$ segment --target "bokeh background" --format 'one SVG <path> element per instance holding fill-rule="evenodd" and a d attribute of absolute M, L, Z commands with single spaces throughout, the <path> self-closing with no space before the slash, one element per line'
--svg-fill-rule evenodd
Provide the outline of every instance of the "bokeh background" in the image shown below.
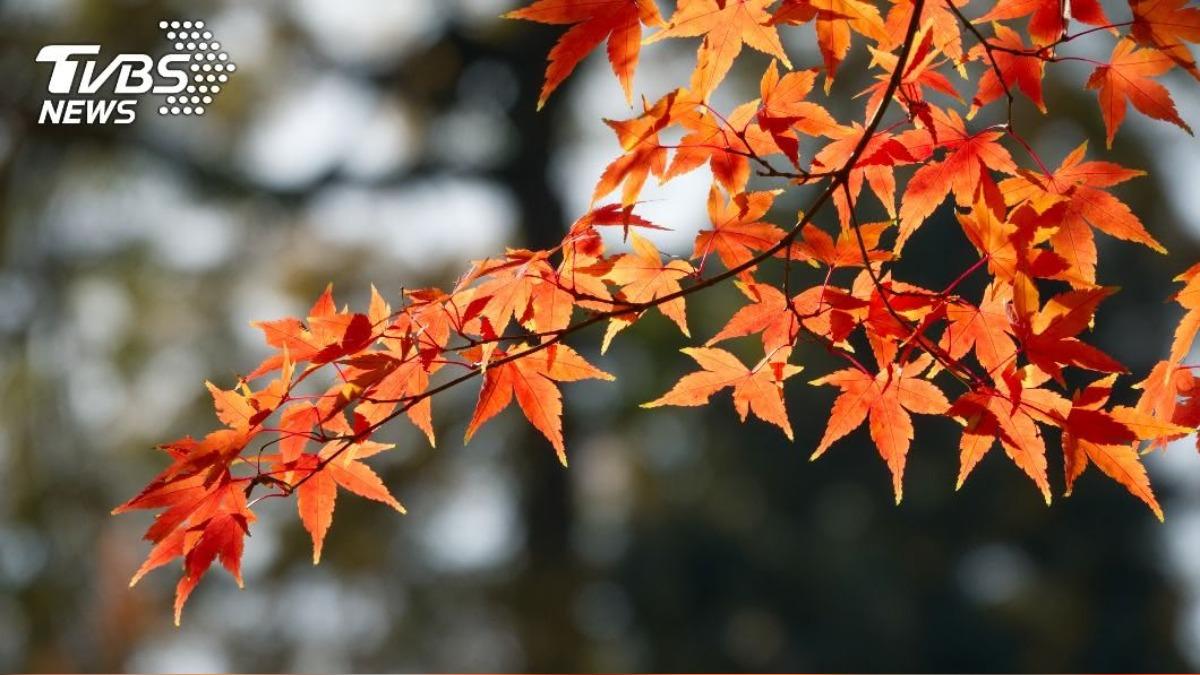
<path fill-rule="evenodd" d="M 440 447 L 432 451 L 403 423 L 387 433 L 399 446 L 375 464 L 410 512 L 405 518 L 363 500 L 341 499 L 322 565 L 314 567 L 291 501 L 264 502 L 245 556 L 246 589 L 215 570 L 192 598 L 180 629 L 170 623 L 174 573 L 160 570 L 130 591 L 126 582 L 148 548 L 139 538 L 150 517 L 107 515 L 164 465 L 152 445 L 213 425 L 204 379 L 229 385 L 264 354 L 250 320 L 301 313 L 330 280 L 342 301 L 364 305 L 372 282 L 393 299 L 403 287 L 448 283 L 472 260 L 514 245 L 547 246 L 586 208 L 595 178 L 619 148 L 599 118 L 631 115 L 602 57 L 589 59 L 540 114 L 534 104 L 555 28 L 499 20 L 511 0 L 275 0 L 250 3 L 119 0 L 5 0 L 0 12 L 0 671 L 759 670 L 1165 671 L 1200 668 L 1200 459 L 1189 442 L 1147 460 L 1168 513 L 1165 526 L 1113 483 L 1090 471 L 1072 496 L 1047 509 L 1027 479 L 994 450 L 958 494 L 955 424 L 922 419 L 910 459 L 905 503 L 894 507 L 885 468 L 861 431 L 810 465 L 834 392 L 801 384 L 837 366 L 816 349 L 799 354 L 808 371 L 787 390 L 797 442 L 760 423 L 739 424 L 726 397 L 700 410 L 640 410 L 689 367 L 674 327 L 653 317 L 623 335 L 600 363 L 619 380 L 566 386 L 569 470 L 560 469 L 548 445 L 510 410 L 468 447 L 460 442 L 475 390 L 463 387 L 434 402 Z M 1141 374 L 1165 352 L 1178 309 L 1166 303 L 1171 277 L 1200 258 L 1200 142 L 1131 112 L 1112 156 L 1151 175 L 1117 190 L 1172 252 L 1168 257 L 1102 237 L 1100 278 L 1124 289 L 1103 308 L 1094 340 Z M 102 42 L 106 53 L 165 51 L 157 22 L 171 18 L 205 20 L 240 69 L 203 118 L 159 117 L 147 101 L 132 126 L 52 127 L 35 123 L 49 68 L 33 59 L 44 43 Z M 1021 105 L 1019 123 L 1051 163 L 1084 138 L 1104 147 L 1094 95 L 1081 89 L 1088 70 L 1065 63 L 1050 72 L 1052 122 Z M 654 237 L 662 247 L 683 254 L 701 226 L 708 175 L 703 170 L 649 194 L 645 214 L 676 230 Z M 959 272 L 946 262 L 974 255 L 946 212 L 908 246 L 905 268 L 935 286 Z M 652 98 L 685 81 L 694 61 L 694 41 L 673 41 L 648 51 L 636 84 Z M 717 288 L 690 304 L 694 335 L 710 336 L 734 308 L 734 290 Z M 751 53 L 719 93 L 718 107 L 753 98 L 766 57 Z M 1200 124 L 1200 95 L 1194 81 L 1168 79 L 1186 120 Z M 816 64 L 809 28 L 785 37 L 795 62 Z M 798 189 L 773 214 L 784 225 L 802 203 Z M 864 85 L 849 76 L 833 90 L 840 101 Z M 598 334 L 583 335 L 580 348 L 595 357 Z M 1053 479 L 1061 486 L 1061 461 L 1052 457 Z"/>

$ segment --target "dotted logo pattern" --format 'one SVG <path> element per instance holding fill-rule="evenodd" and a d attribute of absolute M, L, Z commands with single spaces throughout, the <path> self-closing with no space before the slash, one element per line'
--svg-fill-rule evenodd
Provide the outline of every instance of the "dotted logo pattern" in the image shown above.
<path fill-rule="evenodd" d="M 189 68 L 192 80 L 180 94 L 166 96 L 165 103 L 158 108 L 158 113 L 163 116 L 194 115 L 203 115 L 207 107 L 237 69 L 227 53 L 221 50 L 221 44 L 213 39 L 212 31 L 206 30 L 204 21 L 159 21 L 159 27 L 173 46 L 175 53 L 187 54 L 191 61 Z"/>

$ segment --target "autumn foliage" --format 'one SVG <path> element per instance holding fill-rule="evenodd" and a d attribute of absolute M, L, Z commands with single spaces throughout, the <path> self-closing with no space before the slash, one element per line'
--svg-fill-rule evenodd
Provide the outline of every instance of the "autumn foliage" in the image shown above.
<path fill-rule="evenodd" d="M 431 397 L 453 386 L 480 387 L 466 441 L 514 403 L 566 464 L 561 390 L 564 383 L 613 377 L 570 348 L 565 339 L 584 328 L 603 324 L 603 349 L 632 324 L 657 314 L 690 338 L 687 304 L 697 292 L 722 282 L 737 285 L 744 302 L 717 334 L 683 350 L 697 366 L 647 407 L 704 405 L 730 396 L 741 419 L 753 416 L 793 438 L 783 390 L 796 386 L 804 355 L 818 349 L 841 361 L 841 368 L 811 376 L 809 384 L 832 388 L 833 405 L 814 459 L 864 425 L 890 473 L 896 502 L 901 501 L 906 460 L 922 416 L 947 416 L 961 423 L 959 487 L 996 446 L 1052 501 L 1045 428 L 1059 431 L 1067 494 L 1090 464 L 1162 516 L 1141 457 L 1200 426 L 1200 383 L 1184 360 L 1200 327 L 1200 264 L 1181 274 L 1176 301 L 1186 310 L 1168 357 L 1140 381 L 1137 406 L 1113 405 L 1113 388 L 1131 385 L 1126 367 L 1087 341 L 1103 301 L 1117 291 L 1098 280 L 1096 233 L 1166 252 L 1112 189 L 1143 174 L 1096 157 L 1084 140 L 1053 170 L 1013 125 L 1013 107 L 1030 106 L 1051 115 L 1043 78 L 1065 62 L 1083 63 L 1091 72 L 1078 85 L 1095 91 L 1109 146 L 1131 108 L 1189 131 L 1160 77 L 1174 69 L 1200 80 L 1190 45 L 1200 40 L 1200 10 L 1183 0 L 1132 0 L 1113 17 L 1095 0 L 680 0 L 668 15 L 657 0 L 537 0 L 507 17 L 561 26 L 538 103 L 540 107 L 588 54 L 601 48 L 631 104 L 640 51 L 670 39 L 697 45 L 695 68 L 686 86 L 638 104 L 627 120 L 604 120 L 615 134 L 614 158 L 596 183 L 592 209 L 571 225 L 561 243 L 548 250 L 513 249 L 473 263 L 453 288 L 409 290 L 391 304 L 377 292 L 362 312 L 339 307 L 328 289 L 304 316 L 256 323 L 274 353 L 228 390 L 209 384 L 220 428 L 200 439 L 187 438 L 164 445 L 170 465 L 118 511 L 160 509 L 146 536 L 154 547 L 134 578 L 182 558 L 175 619 L 203 574 L 217 561 L 240 581 L 239 562 L 258 500 L 293 497 L 318 561 L 339 494 L 352 493 L 404 511 L 368 463 L 390 447 L 372 439 L 381 426 L 403 416 L 435 443 Z M 713 175 L 707 213 L 691 251 L 679 257 L 662 253 L 641 233 L 665 227 L 638 215 L 640 194 L 649 179 L 662 184 L 706 165 Z M 899 278 L 893 266 L 906 245 L 941 211 L 979 255 L 947 271 L 953 282 L 927 289 Z M 759 97 L 726 111 L 708 103 L 740 56 L 762 72 Z M 770 222 L 767 216 L 782 190 L 803 188 L 809 200 L 794 222 Z M 780 37 L 815 43 L 821 61 L 797 69 Z M 754 340 L 759 357 L 745 362 L 722 345 L 737 338 Z M 842 120 L 831 113 L 832 91 L 855 111 Z M 1075 54 L 1080 44 L 1109 51 L 1105 62 Z M 1067 374 L 1092 373 L 1076 391 L 1067 387 Z M 848 62 L 867 64 L 845 90 Z"/>

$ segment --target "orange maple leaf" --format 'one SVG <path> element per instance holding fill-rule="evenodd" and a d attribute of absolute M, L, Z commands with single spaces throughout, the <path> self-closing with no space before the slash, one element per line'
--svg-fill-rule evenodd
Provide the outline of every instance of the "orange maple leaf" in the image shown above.
<path fill-rule="evenodd" d="M 867 250 L 867 260 L 873 263 L 892 259 L 891 251 L 877 249 L 883 234 L 893 224 L 890 222 L 860 223 L 856 231 L 847 223 L 843 224 L 836 240 L 829 233 L 811 224 L 806 224 L 800 233 L 801 241 L 794 245 L 791 255 L 795 258 L 800 258 L 821 263 L 830 268 L 860 268 L 865 266 L 859 244 L 859 237 L 862 236 L 862 244 Z"/>
<path fill-rule="evenodd" d="M 989 272 L 999 279 L 1012 283 L 1016 294 L 1015 300 L 1019 314 L 1035 308 L 1036 290 L 1031 280 L 1037 278 L 1053 278 L 1063 273 L 1069 264 L 1054 251 L 1036 246 L 1052 224 L 1059 222 L 1060 206 L 1044 214 L 1037 214 L 1031 207 L 1022 206 L 1015 209 L 1003 220 L 991 207 L 978 200 L 970 212 L 960 212 L 956 215 L 967 237 L 986 260 Z"/>
<path fill-rule="evenodd" d="M 1052 391 L 1031 386 L 1027 388 L 1021 383 L 1021 374 L 1010 366 L 1004 376 L 996 379 L 997 387 L 972 390 L 955 401 L 948 414 L 959 419 L 964 425 L 960 446 L 960 467 L 956 489 L 960 489 L 969 475 L 991 448 L 998 441 L 1009 458 L 1033 480 L 1048 505 L 1052 500 L 1047 473 L 1046 446 L 1036 423 L 1061 426 L 1070 410 L 1070 402 Z"/>
<path fill-rule="evenodd" d="M 760 128 L 788 158 L 795 167 L 799 165 L 799 139 L 796 134 L 800 133 L 810 136 L 826 136 L 833 137 L 841 132 L 842 128 L 825 108 L 815 103 L 804 100 L 812 90 L 816 76 L 816 70 L 789 71 L 780 76 L 777 62 L 773 59 L 760 81 L 760 95 L 757 119 Z"/>
<path fill-rule="evenodd" d="M 761 138 L 762 131 L 751 128 L 757 106 L 751 102 L 740 106 L 724 118 L 705 107 L 698 107 L 678 115 L 675 120 L 686 132 L 675 146 L 675 152 L 669 167 L 659 180 L 663 183 L 708 164 L 716 181 L 731 192 L 742 192 L 750 177 L 749 157 L 753 155 L 764 156 L 777 152 L 771 140 Z"/>
<path fill-rule="evenodd" d="M 562 429 L 562 400 L 556 382 L 571 382 L 587 379 L 614 380 L 613 376 L 592 366 L 571 348 L 561 344 L 555 345 L 505 363 L 489 366 L 486 371 L 476 407 L 467 429 L 464 442 L 468 442 L 482 425 L 509 406 L 514 396 L 526 419 L 551 442 L 561 463 L 565 466 L 567 462 Z M 516 346 L 509 353 L 519 353 L 524 347 Z M 495 358 L 505 357 L 505 352 L 496 351 Z"/>
<path fill-rule="evenodd" d="M 1196 379 L 1189 370 L 1172 361 L 1159 361 L 1144 380 L 1132 386 L 1142 392 L 1135 407 L 1138 412 L 1161 423 L 1184 423 L 1179 404 L 1179 397 L 1193 392 L 1197 388 Z M 1192 431 L 1200 424 L 1200 419 L 1190 419 L 1186 422 Z M 1151 447 L 1162 447 L 1171 438 L 1161 438 L 1153 443 Z"/>
<path fill-rule="evenodd" d="M 697 37 L 703 35 L 704 39 L 698 51 L 698 61 L 689 89 L 706 99 L 725 77 L 744 44 L 777 58 L 790 69 L 791 64 L 782 46 L 776 28 L 770 24 L 771 17 L 766 8 L 776 0 L 680 0 L 667 28 L 651 35 L 645 42 L 650 43 L 667 38 Z"/>
<path fill-rule="evenodd" d="M 622 186 L 622 205 L 628 207 L 635 204 L 646 181 L 651 175 L 662 179 L 667 168 L 668 151 L 660 144 L 660 132 L 675 121 L 678 117 L 695 108 L 699 101 L 692 93 L 685 90 L 676 90 L 664 96 L 640 116 L 627 120 L 605 120 L 606 124 L 616 133 L 624 153 L 606 167 L 593 192 L 593 204 L 616 189 Z"/>
<path fill-rule="evenodd" d="M 567 25 L 574 24 L 557 42 L 548 55 L 549 63 L 544 84 L 538 102 L 538 109 L 542 108 L 552 93 L 588 54 L 607 38 L 609 62 L 624 91 L 627 102 L 632 103 L 632 82 L 639 58 L 641 42 L 641 26 L 662 27 L 664 23 L 654 0 L 538 0 L 527 7 L 507 13 L 504 18 L 528 20 L 546 24 Z"/>
<path fill-rule="evenodd" d="M 791 349 L 780 349 L 752 369 L 748 368 L 733 354 L 718 348 L 686 348 L 681 351 L 696 360 L 703 370 L 686 375 L 660 398 L 642 405 L 645 409 L 667 405 L 695 407 L 707 404 L 712 394 L 732 386 L 735 409 L 744 423 L 749 413 L 780 428 L 790 441 L 793 437 L 783 397 L 783 382 L 803 369 L 799 366 L 791 365 L 786 362 Z"/>
<path fill-rule="evenodd" d="M 1187 6 L 1190 0 L 1128 0 L 1134 19 L 1130 34 L 1139 44 L 1160 50 L 1199 81 L 1200 71 L 1193 55 L 1186 42 L 1200 43 L 1200 8 Z"/>
<path fill-rule="evenodd" d="M 1114 163 L 1097 161 L 1083 161 L 1087 148 L 1086 141 L 1069 154 L 1050 176 L 1024 171 L 1000 182 L 999 187 L 1009 205 L 1028 203 L 1041 214 L 1059 204 L 1063 204 L 1053 220 L 1056 228 L 1050 238 L 1051 247 L 1070 264 L 1061 278 L 1080 288 L 1094 285 L 1097 251 L 1091 227 L 1117 238 L 1142 244 L 1160 253 L 1167 253 L 1166 249 L 1148 233 L 1139 218 L 1121 201 L 1103 189 L 1146 174 L 1141 171 L 1124 168 Z"/>
<path fill-rule="evenodd" d="M 332 285 L 328 285 L 308 313 L 308 325 L 296 318 L 256 322 L 252 324 L 262 330 L 269 346 L 276 348 L 279 352 L 265 359 L 246 379 L 253 379 L 281 368 L 288 362 L 297 363 L 308 361 L 315 365 L 327 363 L 365 348 L 376 337 L 375 328 L 367 315 L 345 311 L 339 312 L 333 300 Z"/>
<path fill-rule="evenodd" d="M 818 286 L 805 290 L 792 298 L 790 309 L 782 291 L 769 284 L 737 282 L 738 287 L 751 302 L 739 309 L 719 332 L 706 342 L 707 347 L 722 341 L 760 333 L 765 353 L 771 353 L 782 347 L 791 347 L 800 331 L 801 325 L 813 333 L 825 337 L 833 344 L 842 343 L 857 324 L 852 313 L 866 306 L 865 302 L 849 295 L 845 290 L 829 285 Z"/>
<path fill-rule="evenodd" d="M 945 63 L 930 25 L 925 25 L 913 38 L 914 47 L 902 72 L 895 101 L 912 117 L 919 120 L 926 129 L 934 130 L 933 108 L 926 99 L 925 88 L 929 89 L 961 102 L 961 97 L 957 89 L 940 69 Z M 899 55 L 881 49 L 869 48 L 872 55 L 871 65 L 880 67 L 882 71 L 876 75 L 876 82 L 857 95 L 870 94 L 866 108 L 867 117 L 875 116 L 882 102 L 899 62 Z"/>
<path fill-rule="evenodd" d="M 953 359 L 960 359 L 973 349 L 978 362 L 990 373 L 997 373 L 1017 352 L 1015 342 L 1011 336 L 1012 328 L 1007 306 L 1011 299 L 1011 287 L 1002 283 L 992 283 L 986 290 L 978 306 L 967 302 L 957 302 L 949 304 L 946 309 L 948 323 L 939 343 Z"/>
<path fill-rule="evenodd" d="M 955 7 L 962 7 L 968 4 L 970 0 L 948 0 L 948 2 L 924 2 L 920 20 L 922 26 L 928 26 L 935 47 L 958 64 L 964 59 L 961 24 L 958 18 L 947 5 L 952 2 Z M 888 39 L 879 45 L 881 49 L 892 51 L 899 45 L 905 34 L 905 28 L 912 19 L 914 4 L 913 0 L 891 0 L 893 4 L 886 17 L 885 28 Z"/>
<path fill-rule="evenodd" d="M 614 297 L 619 301 L 636 304 L 656 301 L 665 296 L 678 294 L 682 288 L 678 281 L 695 273 L 694 268 L 687 261 L 674 259 L 664 263 L 658 249 L 648 240 L 632 232 L 631 241 L 633 252 L 616 257 L 604 277 L 607 281 L 620 287 Z M 682 297 L 677 297 L 657 304 L 658 311 L 676 324 L 685 336 L 690 336 L 686 318 L 686 300 Z M 615 335 L 632 323 L 635 317 L 641 314 L 641 310 L 635 310 L 611 319 L 602 343 L 602 353 L 606 351 Z"/>
<path fill-rule="evenodd" d="M 1028 50 L 1020 35 L 1015 31 L 1001 24 L 994 24 L 993 28 L 996 38 L 989 42 L 1000 49 L 993 49 L 990 56 L 981 44 L 971 50 L 972 57 L 985 63 L 987 67 L 980 79 L 968 118 L 972 117 L 982 107 L 1004 96 L 1007 91 L 1020 90 L 1045 114 L 1046 106 L 1043 97 L 1042 82 L 1044 75 L 1045 61 L 1036 55 L 1020 53 Z"/>
<path fill-rule="evenodd" d="M 1107 146 L 1111 148 L 1115 134 L 1125 117 L 1128 103 L 1147 116 L 1175 124 L 1191 134 L 1191 129 L 1179 115 L 1170 93 L 1164 86 L 1150 78 L 1163 74 L 1174 66 L 1174 62 L 1169 55 L 1156 49 L 1137 49 L 1135 41 L 1124 39 L 1117 43 L 1108 64 L 1097 67 L 1087 81 L 1087 88 L 1096 90 L 1107 134 L 1106 138 Z"/>
<path fill-rule="evenodd" d="M 856 0 L 785 0 L 772 17 L 771 24 L 802 24 L 814 20 L 818 46 L 823 58 L 827 75 L 825 88 L 828 92 L 839 65 L 844 61 L 850 50 L 852 31 L 879 43 L 888 40 L 886 28 L 878 9 L 873 3 Z"/>
<path fill-rule="evenodd" d="M 304 454 L 282 477 L 290 483 L 297 484 L 297 508 L 302 524 L 309 533 L 313 544 L 313 564 L 319 564 L 325 537 L 331 525 L 339 486 L 362 497 L 386 504 L 402 514 L 406 513 L 405 509 L 391 494 L 378 475 L 361 461 L 395 446 L 371 442 L 349 444 L 340 440 L 326 444 L 318 454 Z M 275 460 L 264 456 L 263 460 L 270 461 Z"/>
<path fill-rule="evenodd" d="M 896 502 L 900 502 L 903 495 L 903 475 L 908 451 L 914 435 L 910 412 L 939 416 L 949 410 L 950 404 L 937 386 L 918 376 L 929 364 L 929 359 L 921 358 L 906 365 L 892 364 L 874 374 L 854 368 L 840 370 L 813 381 L 813 385 L 833 385 L 842 390 L 832 407 L 825 433 L 811 459 L 817 459 L 835 442 L 868 421 L 870 436 L 891 471 Z"/>
<path fill-rule="evenodd" d="M 1062 383 L 1062 366 L 1070 366 L 1104 373 L 1122 373 L 1127 371 L 1123 365 L 1102 351 L 1079 340 L 1076 335 L 1091 327 L 1099 303 L 1115 292 L 1115 288 L 1096 287 L 1065 292 L 1051 298 L 1029 323 L 1018 321 L 1016 333 L 1022 345 L 1024 354 L 1031 365 Z"/>
<path fill-rule="evenodd" d="M 441 364 L 437 362 L 427 364 L 421 359 L 414 356 L 405 357 L 390 346 L 388 352 L 374 352 L 359 358 L 349 360 L 345 363 L 344 378 L 364 388 L 362 400 L 355 408 L 355 412 L 369 425 L 379 424 L 395 411 L 401 403 L 405 403 L 405 413 L 412 423 L 425 434 L 432 446 L 436 446 L 432 420 L 432 403 L 428 396 L 412 403 L 405 400 L 423 394 L 429 386 L 429 376 L 440 369 Z"/>
<path fill-rule="evenodd" d="M 891 218 L 896 216 L 895 196 L 896 186 L 894 167 L 916 161 L 906 145 L 906 141 L 922 142 L 929 138 L 920 132 L 909 132 L 896 136 L 886 132 L 876 132 L 867 143 L 858 160 L 849 172 L 846 183 L 849 193 L 849 200 L 845 190 L 838 190 L 833 197 L 843 229 L 848 228 L 851 222 L 851 202 L 856 204 L 865 181 L 882 204 Z M 856 123 L 833 134 L 834 139 L 815 154 L 813 162 L 814 170 L 835 170 L 845 165 L 853 155 L 865 130 L 860 124 Z"/>
<path fill-rule="evenodd" d="M 1177 292 L 1174 297 L 1175 301 L 1187 310 L 1177 327 L 1172 344 L 1170 355 L 1170 360 L 1177 363 L 1181 362 L 1186 356 L 1200 329 L 1200 264 L 1196 264 L 1178 276 L 1173 280 L 1184 282 L 1186 286 Z"/>
<path fill-rule="evenodd" d="M 715 185 L 711 188 L 707 204 L 709 217 L 714 228 L 700 230 L 695 241 L 693 258 L 699 260 L 697 267 L 702 270 L 709 255 L 715 252 L 727 269 L 732 269 L 751 260 L 755 255 L 777 244 L 785 235 L 784 231 L 776 226 L 760 220 L 767 214 L 779 192 L 770 191 L 736 194 L 727 199 Z M 754 270 L 746 270 L 743 276 L 747 277 Z"/>
<path fill-rule="evenodd" d="M 1133 408 L 1119 406 L 1109 411 L 1103 409 L 1108 400 L 1116 375 L 1109 375 L 1075 394 L 1063 431 L 1062 443 L 1064 451 L 1066 495 L 1071 495 L 1074 484 L 1090 462 L 1148 505 L 1158 519 L 1163 521 L 1163 513 L 1151 488 L 1149 478 L 1137 452 L 1137 443 L 1141 440 L 1151 440 L 1172 434 L 1187 433 L 1189 429 L 1162 424 Z"/>
<path fill-rule="evenodd" d="M 900 231 L 895 250 L 900 250 L 908 238 L 952 192 L 958 206 L 968 206 L 987 191 L 996 188 L 991 171 L 1013 174 L 1018 170 L 1008 151 L 997 142 L 1004 134 L 998 131 L 985 131 L 970 135 L 957 111 L 944 112 L 935 108 L 933 115 L 935 133 L 931 136 L 926 155 L 939 149 L 947 150 L 943 160 L 928 162 L 919 168 L 910 179 L 901 202 L 900 215 Z"/>

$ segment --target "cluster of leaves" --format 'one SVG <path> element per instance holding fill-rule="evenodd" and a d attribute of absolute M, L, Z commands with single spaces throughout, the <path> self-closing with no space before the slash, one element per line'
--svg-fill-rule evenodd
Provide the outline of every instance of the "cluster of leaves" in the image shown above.
<path fill-rule="evenodd" d="M 1044 428 L 1060 431 L 1067 493 L 1090 462 L 1162 516 L 1141 461 L 1142 450 L 1193 432 L 1200 424 L 1197 382 L 1183 361 L 1200 326 L 1200 265 L 1184 274 L 1178 301 L 1188 310 L 1169 356 L 1141 383 L 1142 399 L 1135 408 L 1109 403 L 1122 364 L 1085 341 L 1099 306 L 1115 289 L 1097 284 L 1095 231 L 1165 252 L 1134 213 L 1108 190 L 1142 172 L 1087 158 L 1085 142 L 1052 171 L 1013 126 L 1011 113 L 1022 97 L 1045 113 L 1044 71 L 1065 62 L 1084 62 L 1092 70 L 1083 85 L 1096 91 L 1109 145 L 1131 104 L 1141 113 L 1187 128 L 1165 88 L 1153 79 L 1176 67 L 1200 80 L 1188 43 L 1200 40 L 1200 10 L 1180 0 L 1129 0 L 1129 17 L 1110 18 L 1096 0 L 975 0 L 864 0 L 680 0 L 667 20 L 654 0 L 537 0 L 509 17 L 570 26 L 552 50 L 540 103 L 601 43 L 629 101 L 641 45 L 669 39 L 700 38 L 695 68 L 688 86 L 667 93 L 627 120 L 606 120 L 622 148 L 595 187 L 593 206 L 552 250 L 509 250 L 501 257 L 476 262 L 452 289 L 409 290 L 394 309 L 376 292 L 364 314 L 338 308 L 327 289 L 305 317 L 258 323 L 274 354 L 228 391 L 209 385 L 222 428 L 199 440 L 188 438 L 164 446 L 172 464 L 119 510 L 162 509 L 147 535 L 154 548 L 135 577 L 182 557 L 175 618 L 203 573 L 217 560 L 235 576 L 256 500 L 293 495 L 318 561 L 340 488 L 403 510 L 364 460 L 389 448 L 371 439 L 380 426 L 402 415 L 435 442 L 430 397 L 478 377 L 482 383 L 467 439 L 514 402 L 566 465 L 560 383 L 611 378 L 563 342 L 565 337 L 594 324 L 607 324 L 602 346 L 647 314 L 659 313 L 688 336 L 687 296 L 725 280 L 738 286 L 746 302 L 705 345 L 684 350 L 700 367 L 648 406 L 699 406 L 728 389 L 742 420 L 751 414 L 793 436 L 783 396 L 785 383 L 802 369 L 792 361 L 814 346 L 846 365 L 811 382 L 839 390 L 814 458 L 865 422 L 901 500 L 906 459 L 914 437 L 913 413 L 950 417 L 962 423 L 959 486 L 997 444 L 1050 503 Z M 662 228 L 636 213 L 642 188 L 652 176 L 661 184 L 705 166 L 711 170 L 710 224 L 698 233 L 690 257 L 665 257 L 641 232 Z M 979 255 L 945 288 L 927 289 L 897 278 L 893 264 L 911 237 L 949 200 L 960 228 Z M 851 118 L 838 120 L 812 90 L 823 76 L 826 97 L 853 49 L 868 52 L 872 78 Z M 746 45 L 767 55 L 758 97 L 722 114 L 708 102 Z M 822 62 L 817 68 L 793 69 L 779 32 L 812 25 Z M 783 188 L 815 187 L 809 207 L 786 229 L 765 219 Z M 1111 59 L 1102 63 L 1064 52 L 1081 37 L 1112 42 Z M 761 358 L 750 364 L 717 345 L 741 337 L 761 342 Z M 1064 377 L 1067 370 L 1096 373 L 1094 381 L 1071 394 Z M 960 289 L 972 278 L 982 293 L 970 298 Z M 818 273 L 804 284 L 794 268 Z M 865 223 L 864 208 L 880 215 Z M 874 199 L 862 204 L 864 184 Z"/>

